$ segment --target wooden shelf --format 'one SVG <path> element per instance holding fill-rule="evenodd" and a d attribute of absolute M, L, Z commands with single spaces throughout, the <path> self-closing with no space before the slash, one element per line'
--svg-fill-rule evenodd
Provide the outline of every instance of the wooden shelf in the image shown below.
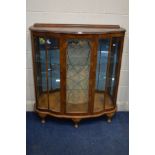
<path fill-rule="evenodd" d="M 114 108 L 114 104 L 113 104 L 111 99 L 109 95 L 105 95 L 104 93 L 100 93 L 96 92 L 95 95 L 94 108 L 94 112 L 99 112 L 104 110 L 104 99 L 105 101 L 105 109 L 107 110 L 113 108 Z M 60 93 L 58 90 L 57 92 L 49 93 L 49 109 L 52 111 L 56 112 L 60 112 Z M 66 106 L 66 112 L 69 113 L 88 113 L 88 103 L 79 104 L 75 104 L 67 103 Z M 48 95 L 45 93 L 38 98 L 38 108 L 40 109 L 44 109 L 44 110 L 48 109 Z"/>
<path fill-rule="evenodd" d="M 58 90 L 57 92 L 49 93 L 49 109 L 56 112 L 60 112 L 60 93 Z M 47 93 L 43 93 L 40 97 L 39 95 L 38 102 L 38 108 L 42 109 L 46 109 L 44 110 L 48 109 L 48 95 Z"/>

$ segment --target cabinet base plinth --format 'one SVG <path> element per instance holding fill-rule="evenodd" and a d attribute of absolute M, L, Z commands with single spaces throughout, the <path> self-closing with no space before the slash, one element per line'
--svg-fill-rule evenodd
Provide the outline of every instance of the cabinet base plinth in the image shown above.
<path fill-rule="evenodd" d="M 73 114 L 68 114 L 70 113 L 67 114 L 55 113 L 51 111 L 50 112 L 48 111 L 43 111 L 36 108 L 36 103 L 34 107 L 35 111 L 35 113 L 36 111 L 41 119 L 41 123 L 45 124 L 44 123 L 46 122 L 45 119 L 47 116 L 57 117 L 55 118 L 61 118 L 70 119 L 72 120 L 74 124 L 72 125 L 76 128 L 80 127 L 79 126 L 80 121 L 83 119 L 93 118 L 98 117 L 103 117 L 101 116 L 106 115 L 107 117 L 107 122 L 110 123 L 111 123 L 112 119 L 112 118 L 115 114 L 117 110 L 117 107 L 113 108 L 115 109 L 109 109 L 107 112 L 106 110 L 101 112 L 95 113 L 89 115 L 88 113 L 88 115 L 84 114 L 76 114 L 76 112 L 73 116 Z"/>

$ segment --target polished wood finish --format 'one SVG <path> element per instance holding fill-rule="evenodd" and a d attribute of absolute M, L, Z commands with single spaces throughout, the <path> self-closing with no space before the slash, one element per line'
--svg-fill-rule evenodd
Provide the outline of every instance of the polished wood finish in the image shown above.
<path fill-rule="evenodd" d="M 60 91 L 57 91 L 49 93 L 49 109 L 48 106 L 48 101 L 47 94 L 45 93 L 40 96 L 39 95 L 38 102 L 38 108 L 40 109 L 44 109 L 44 110 L 48 109 L 52 111 L 58 112 L 62 111 L 60 109 L 61 105 L 60 98 Z M 100 112 L 104 110 L 103 105 L 104 99 L 105 101 L 105 109 L 113 109 L 114 107 L 111 97 L 107 94 L 103 94 L 103 93 L 96 92 L 95 95 L 94 106 L 93 111 L 92 113 L 96 112 Z M 88 109 L 88 104 L 86 103 L 82 103 L 84 104 L 68 104 L 67 108 L 66 113 L 72 113 L 78 115 L 78 113 L 87 113 Z"/>
<path fill-rule="evenodd" d="M 94 37 L 91 44 L 92 45 L 91 58 L 90 74 L 89 77 L 89 108 L 88 106 L 89 110 L 89 113 L 92 114 L 93 114 L 94 110 L 94 102 L 95 86 L 96 72 L 97 56 L 98 39 L 98 38 L 94 36 Z"/>
<path fill-rule="evenodd" d="M 33 67 L 33 71 L 34 83 L 35 87 L 34 85 L 35 95 L 35 99 L 36 105 L 38 103 L 37 96 L 37 82 L 36 77 L 37 79 L 36 73 L 35 60 L 35 35 L 34 37 L 33 32 L 31 32 L 31 41 L 32 53 Z"/>
<path fill-rule="evenodd" d="M 61 95 L 60 93 L 61 101 L 61 113 L 64 114 L 66 110 L 66 46 L 67 46 L 63 35 L 60 39 L 60 46 L 61 44 L 60 49 L 60 54 L 61 52 L 60 57 L 60 84 L 61 86 L 60 85 L 61 92 L 60 90 Z"/>
<path fill-rule="evenodd" d="M 45 23 L 47 24 L 43 23 L 45 24 L 39 23 L 34 24 L 32 27 L 60 27 L 58 28 L 67 27 L 71 27 L 69 28 L 75 27 L 79 27 L 92 28 L 92 27 L 99 28 L 110 28 L 115 29 L 113 28 L 117 29 L 121 27 L 118 25 L 97 25 L 93 24 L 95 25 L 90 24 L 92 25 L 88 24 L 51 24 Z"/>
<path fill-rule="evenodd" d="M 79 123 L 81 119 L 87 118 L 98 117 L 106 114 L 108 118 L 108 122 L 111 122 L 111 119 L 115 113 L 117 109 L 116 103 L 120 72 L 121 63 L 124 37 L 125 33 L 125 29 L 121 28 L 117 25 L 92 25 L 70 24 L 35 24 L 30 27 L 31 35 L 32 50 L 33 62 L 33 67 L 35 90 L 35 98 L 36 96 L 35 111 L 38 113 L 42 120 L 42 123 L 45 123 L 45 117 L 48 115 L 60 118 L 68 118 L 73 120 L 77 129 Z M 66 61 L 67 39 L 89 39 L 91 48 L 90 66 L 89 79 L 89 87 L 88 91 L 89 91 L 88 103 L 78 104 L 66 104 L 66 68 L 67 66 Z M 38 37 L 42 37 L 46 39 L 49 38 L 54 38 L 58 39 L 59 43 L 60 55 L 60 90 L 55 91 L 51 93 L 47 88 L 47 92 L 42 92 L 40 96 L 38 96 L 37 83 L 36 67 L 35 60 L 35 54 L 36 50 L 35 39 Z M 106 81 L 106 86 L 105 91 L 100 92 L 95 90 L 96 72 L 97 59 L 98 41 L 100 39 L 106 38 L 110 39 L 110 44 L 109 49 L 107 69 L 106 74 L 107 78 L 109 73 L 110 58 L 112 43 L 112 39 L 116 38 L 120 39 L 120 47 L 118 51 L 119 59 L 118 63 L 116 67 L 116 84 L 114 88 L 114 94 L 112 97 L 108 92 L 108 78 Z M 48 49 L 47 44 L 45 44 L 46 48 L 46 71 L 47 87 L 48 85 L 48 66 L 47 62 L 48 58 Z"/>
<path fill-rule="evenodd" d="M 30 27 L 30 29 L 31 31 L 46 32 L 60 33 L 69 34 L 95 34 L 112 33 L 121 32 L 125 32 L 125 29 L 119 27 L 121 26 L 117 25 L 88 25 L 82 24 L 84 25 L 80 24 L 34 24 L 34 25 Z"/>

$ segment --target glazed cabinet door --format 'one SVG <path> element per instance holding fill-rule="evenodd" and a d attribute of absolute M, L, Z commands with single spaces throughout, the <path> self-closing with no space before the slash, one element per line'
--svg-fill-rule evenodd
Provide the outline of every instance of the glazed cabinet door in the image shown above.
<path fill-rule="evenodd" d="M 88 39 L 81 38 L 79 39 L 66 39 L 66 92 L 66 113 L 88 113 L 89 109 L 90 99 L 90 79 L 91 67 L 92 47 L 92 40 Z"/>
<path fill-rule="evenodd" d="M 55 112 L 60 112 L 60 58 L 59 41 L 58 39 L 50 37 L 49 38 L 42 36 L 38 37 L 34 37 L 34 58 L 33 56 L 34 64 L 35 78 L 36 92 L 37 108 L 41 110 L 49 110 Z"/>

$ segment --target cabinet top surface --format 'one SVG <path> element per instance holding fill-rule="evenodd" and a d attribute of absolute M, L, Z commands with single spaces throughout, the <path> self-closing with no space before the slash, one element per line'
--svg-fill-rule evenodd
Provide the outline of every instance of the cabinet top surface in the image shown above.
<path fill-rule="evenodd" d="M 30 27 L 30 29 L 31 31 L 46 32 L 60 33 L 75 34 L 95 34 L 110 33 L 125 32 L 125 29 L 122 28 L 118 25 L 97 25 L 81 24 L 47 24 L 37 23 Z"/>

